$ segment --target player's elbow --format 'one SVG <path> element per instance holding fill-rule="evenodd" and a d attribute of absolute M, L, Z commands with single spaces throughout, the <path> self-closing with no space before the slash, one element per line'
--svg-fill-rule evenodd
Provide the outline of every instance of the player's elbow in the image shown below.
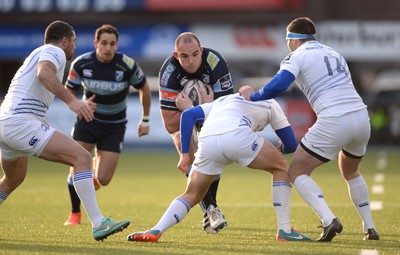
<path fill-rule="evenodd" d="M 290 144 L 286 146 L 285 147 L 285 152 L 288 154 L 295 152 L 296 148 L 297 148 L 297 144 L 295 143 L 291 144 L 293 143 Z"/>

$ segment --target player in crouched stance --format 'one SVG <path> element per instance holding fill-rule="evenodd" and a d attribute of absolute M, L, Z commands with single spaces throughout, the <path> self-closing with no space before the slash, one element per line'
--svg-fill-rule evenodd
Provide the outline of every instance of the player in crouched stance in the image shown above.
<path fill-rule="evenodd" d="M 299 233 L 291 227 L 290 219 L 291 185 L 287 172 L 287 164 L 281 153 L 291 153 L 296 149 L 297 143 L 291 127 L 281 108 L 275 100 L 271 100 L 259 102 L 249 102 L 237 93 L 219 98 L 212 102 L 189 108 L 182 113 L 180 124 L 182 152 L 178 167 L 181 171 L 185 172 L 190 164 L 189 149 L 193 125 L 204 123 L 198 138 L 198 147 L 188 180 L 186 191 L 172 202 L 158 223 L 149 230 L 142 232 L 136 232 L 127 236 L 128 241 L 151 242 L 157 242 L 165 231 L 182 220 L 187 215 L 191 208 L 198 204 L 202 199 L 216 176 L 222 174 L 224 167 L 229 164 L 235 162 L 253 169 L 265 170 L 272 174 L 272 199 L 276 212 L 278 224 L 278 232 L 275 238 L 280 241 L 306 241 L 311 239 Z M 261 137 L 255 132 L 263 130 L 269 123 L 282 141 L 279 151 L 268 141 Z M 185 98 L 185 93 L 179 95 Z M 185 100 L 181 103 L 189 103 Z"/>

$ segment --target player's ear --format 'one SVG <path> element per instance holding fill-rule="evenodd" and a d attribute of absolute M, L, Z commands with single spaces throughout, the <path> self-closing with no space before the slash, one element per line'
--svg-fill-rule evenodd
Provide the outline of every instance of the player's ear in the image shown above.
<path fill-rule="evenodd" d="M 174 50 L 173 55 L 175 58 L 176 59 L 178 60 L 179 58 L 178 57 L 178 53 L 179 52 L 175 51 Z"/>
<path fill-rule="evenodd" d="M 69 40 L 66 36 L 62 38 L 62 45 L 67 46 L 69 42 Z"/>

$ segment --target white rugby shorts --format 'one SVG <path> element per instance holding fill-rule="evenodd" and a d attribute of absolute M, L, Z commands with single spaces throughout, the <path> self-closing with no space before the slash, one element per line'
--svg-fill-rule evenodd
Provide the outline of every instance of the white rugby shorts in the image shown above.
<path fill-rule="evenodd" d="M 243 127 L 227 133 L 223 134 L 201 137 L 201 131 L 198 140 L 198 146 L 197 151 L 195 154 L 195 158 L 192 169 L 207 175 L 215 175 L 222 174 L 224 167 L 229 164 L 235 162 L 244 167 L 248 166 L 255 158 L 257 156 L 263 145 L 264 139 L 247 127 Z"/>
<path fill-rule="evenodd" d="M 354 156 L 361 157 L 365 154 L 367 145 L 370 137 L 371 128 L 368 113 L 366 109 L 356 111 L 342 116 L 334 117 L 319 117 L 314 125 L 309 130 L 301 140 L 302 144 L 309 150 L 322 157 L 329 160 L 333 160 L 337 158 L 339 151 L 343 149 Z"/>
<path fill-rule="evenodd" d="M 24 116 L 17 116 L 16 115 L 0 120 L 0 140 L 1 156 L 3 159 L 10 160 L 18 158 L 22 156 L 40 156 L 41 153 L 51 137 L 56 130 L 48 125 L 47 123 L 42 122 L 38 119 Z"/>

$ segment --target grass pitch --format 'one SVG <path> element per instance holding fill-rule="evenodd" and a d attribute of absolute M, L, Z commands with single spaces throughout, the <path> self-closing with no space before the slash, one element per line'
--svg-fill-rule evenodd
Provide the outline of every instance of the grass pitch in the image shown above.
<path fill-rule="evenodd" d="M 372 212 L 381 241 L 363 241 L 361 221 L 348 195 L 347 187 L 339 173 L 336 161 L 331 162 L 315 171 L 312 176 L 319 184 L 331 209 L 344 225 L 343 234 L 335 238 L 331 243 L 299 242 L 284 243 L 275 241 L 276 225 L 275 211 L 271 203 L 271 175 L 265 172 L 241 168 L 237 164 L 227 166 L 221 180 L 218 196 L 219 205 L 226 217 L 229 226 L 216 235 L 207 235 L 201 228 L 202 213 L 197 205 L 184 220 L 167 231 L 157 243 L 142 243 L 126 242 L 126 236 L 131 232 L 145 230 L 155 225 L 173 199 L 184 191 L 187 179 L 177 170 L 178 155 L 173 151 L 149 153 L 135 151 L 122 154 L 118 169 L 110 185 L 97 191 L 98 202 L 103 214 L 117 220 L 130 219 L 132 224 L 127 229 L 110 237 L 103 242 L 98 242 L 93 239 L 88 218 L 85 213 L 80 226 L 64 227 L 63 223 L 68 216 L 70 205 L 66 182 L 68 168 L 63 165 L 30 158 L 30 167 L 26 180 L 0 207 L 0 254 L 40 255 L 57 254 L 117 255 L 132 254 L 210 254 L 215 255 L 238 254 L 370 254 L 400 254 L 400 186 L 400 163 L 399 150 L 370 149 L 361 165 L 361 171 L 370 188 L 370 200 L 382 203 L 383 209 Z M 293 189 L 292 194 L 292 225 L 308 236 L 315 238 L 320 234 L 318 217 Z M 383 186 L 383 193 L 372 193 L 376 174 L 385 175 L 378 183 Z"/>

